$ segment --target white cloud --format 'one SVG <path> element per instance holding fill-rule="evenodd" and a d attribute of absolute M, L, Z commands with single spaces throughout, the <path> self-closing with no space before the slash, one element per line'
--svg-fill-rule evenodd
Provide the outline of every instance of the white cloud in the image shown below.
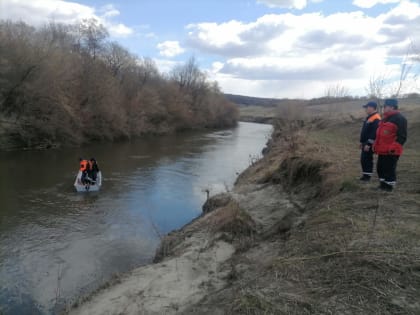
<path fill-rule="evenodd" d="M 116 24 L 112 23 L 105 22 L 104 24 L 107 28 L 112 36 L 117 37 L 124 37 L 133 34 L 133 29 L 121 23 Z"/>
<path fill-rule="evenodd" d="M 401 1 L 402 0 L 354 0 L 353 3 L 353 5 L 363 8 L 370 8 L 375 6 L 379 4 L 388 4 L 397 3 Z"/>
<path fill-rule="evenodd" d="M 282 15 L 266 15 L 251 23 L 245 23 L 234 20 L 220 24 L 214 23 L 207 23 L 191 24 L 187 26 L 188 33 L 187 46 L 211 53 L 234 57 L 240 56 L 245 57 L 253 56 L 261 54 L 265 52 L 270 41 L 283 33 L 287 28 L 282 19 Z"/>
<path fill-rule="evenodd" d="M 420 4 L 413 1 L 402 1 L 387 12 L 376 16 L 370 16 L 362 11 L 343 12 L 326 15 L 318 13 L 294 14 L 290 13 L 266 15 L 252 22 L 230 21 L 222 23 L 201 23 L 188 25 L 188 38 L 186 43 L 199 54 L 218 55 L 219 59 L 209 71 L 213 78 L 220 81 L 220 86 L 226 91 L 232 92 L 251 91 L 257 96 L 301 97 L 303 93 L 307 97 L 320 96 L 325 90 L 325 86 L 339 82 L 346 84 L 352 93 L 362 95 L 371 75 L 385 74 L 388 78 L 398 80 L 400 60 L 406 55 L 412 39 L 420 38 Z M 270 91 L 267 87 L 277 87 Z"/>
<path fill-rule="evenodd" d="M 187 48 L 204 60 L 206 56 L 211 56 L 213 62 L 208 71 L 212 79 L 218 80 L 222 89 L 226 92 L 267 97 L 309 97 L 322 96 L 326 86 L 339 82 L 347 87 L 354 94 L 362 95 L 370 77 L 377 75 L 383 75 L 398 80 L 401 59 L 408 53 L 411 46 L 420 46 L 420 42 L 411 42 L 420 37 L 420 3 L 416 0 L 354 0 L 353 4 L 366 8 L 381 3 L 395 3 L 387 12 L 370 16 L 361 9 L 351 12 L 324 14 L 319 12 L 301 14 L 293 13 L 267 14 L 253 21 L 230 20 L 220 23 L 195 23 L 186 26 L 187 37 L 181 46 L 178 40 L 162 42 L 157 46 L 162 59 L 155 59 L 161 72 L 169 72 L 177 63 L 172 60 L 166 60 L 183 53 Z M 117 21 L 120 12 L 113 4 L 97 8 L 62 0 L 0 0 L 0 19 L 22 20 L 33 25 L 39 25 L 52 20 L 65 23 L 71 23 L 87 18 L 95 17 L 107 27 L 113 36 L 127 36 L 135 31 L 128 26 Z M 290 0 L 259 0 L 265 4 L 279 7 L 300 8 L 321 0 L 294 1 Z M 137 34 L 156 40 L 157 36 L 147 26 L 135 27 Z"/>
<path fill-rule="evenodd" d="M 37 25 L 45 23 L 49 20 L 53 20 L 59 22 L 65 22 L 72 23 L 79 20 L 91 17 L 94 15 L 94 9 L 90 7 L 76 3 L 57 0 L 31 1 L 18 0 L 2 0 L 0 3 L 0 19 L 5 19 L 25 21 L 29 24 L 33 24 Z"/>
<path fill-rule="evenodd" d="M 115 8 L 114 5 L 110 4 L 107 4 L 99 9 L 99 13 L 100 12 L 102 17 L 104 18 L 107 17 L 111 17 L 120 15 L 120 11 Z"/>
<path fill-rule="evenodd" d="M 257 0 L 258 3 L 261 3 L 271 8 L 278 8 L 297 9 L 301 10 L 307 6 L 307 1 L 305 0 Z"/>
<path fill-rule="evenodd" d="M 183 53 L 185 51 L 180 45 L 178 41 L 164 41 L 166 42 L 159 43 L 157 46 L 160 55 L 166 57 L 173 57 Z"/>
<path fill-rule="evenodd" d="M 121 13 L 112 5 L 107 5 L 102 7 L 97 10 L 95 8 L 73 2 L 61 0 L 34 0 L 30 1 L 24 0 L 0 0 L 0 19 L 16 21 L 23 21 L 31 25 L 39 26 L 50 21 L 69 24 L 78 22 L 84 19 L 95 18 L 109 30 L 112 37 L 123 37 L 133 34 L 133 29 L 121 23 L 114 22 L 113 19 Z"/>
<path fill-rule="evenodd" d="M 161 59 L 156 58 L 154 59 L 153 59 L 156 64 L 156 65 L 161 73 L 169 73 L 177 66 L 181 64 L 182 64 L 182 62 L 174 61 L 173 60 Z"/>
<path fill-rule="evenodd" d="M 390 19 L 394 17 L 404 18 L 403 23 L 407 21 L 408 20 L 413 20 L 419 17 L 420 13 L 420 6 L 418 2 L 406 1 L 402 1 L 399 5 L 393 8 L 387 13 L 384 15 L 389 19 Z M 387 20 L 386 22 L 388 23 L 391 21 Z"/>

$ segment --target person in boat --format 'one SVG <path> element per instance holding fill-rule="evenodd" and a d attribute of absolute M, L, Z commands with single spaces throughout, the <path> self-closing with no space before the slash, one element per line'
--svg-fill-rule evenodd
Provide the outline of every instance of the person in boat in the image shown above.
<path fill-rule="evenodd" d="M 85 159 L 79 158 L 79 162 L 80 166 L 79 170 L 82 172 L 81 179 L 82 184 L 86 184 L 89 182 L 87 178 L 90 167 L 89 161 Z"/>
<path fill-rule="evenodd" d="M 91 158 L 89 161 L 89 168 L 88 175 L 90 179 L 92 179 L 93 182 L 96 182 L 98 171 L 99 173 L 99 168 L 97 162 L 95 158 Z"/>

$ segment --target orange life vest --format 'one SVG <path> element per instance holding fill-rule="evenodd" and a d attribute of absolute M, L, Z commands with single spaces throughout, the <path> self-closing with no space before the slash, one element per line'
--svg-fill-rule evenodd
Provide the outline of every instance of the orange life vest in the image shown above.
<path fill-rule="evenodd" d="M 90 163 L 86 160 L 82 160 L 81 162 L 80 160 L 80 171 L 82 171 L 82 172 L 87 170 L 88 168 L 88 163 Z"/>
<path fill-rule="evenodd" d="M 380 117 L 379 113 L 375 113 L 375 114 L 370 117 L 369 116 L 368 122 L 372 123 L 373 122 L 376 120 L 381 120 L 381 115 Z"/>

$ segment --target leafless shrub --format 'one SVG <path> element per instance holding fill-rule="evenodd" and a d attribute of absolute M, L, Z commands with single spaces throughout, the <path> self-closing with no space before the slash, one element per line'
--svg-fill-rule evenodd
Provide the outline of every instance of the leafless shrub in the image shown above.
<path fill-rule="evenodd" d="M 350 96 L 350 92 L 348 88 L 344 86 L 339 83 L 335 83 L 337 84 L 332 84 L 326 87 L 324 94 L 324 97 L 329 99 L 334 98 L 334 99 L 341 98 L 349 97 Z"/>
<path fill-rule="evenodd" d="M 38 146 L 45 143 L 78 144 L 95 140 L 109 140 L 139 136 L 146 133 L 161 133 L 184 129 L 231 126 L 237 122 L 238 111 L 235 105 L 227 101 L 216 85 L 208 81 L 204 73 L 199 68 L 194 58 L 174 69 L 172 77 L 166 77 L 159 72 L 154 62 L 147 58 L 138 58 L 116 43 L 109 41 L 107 30 L 95 20 L 85 20 L 75 25 L 51 23 L 37 29 L 29 26 L 24 23 L 0 22 L 0 116 L 17 122 L 17 141 L 24 146 Z"/>

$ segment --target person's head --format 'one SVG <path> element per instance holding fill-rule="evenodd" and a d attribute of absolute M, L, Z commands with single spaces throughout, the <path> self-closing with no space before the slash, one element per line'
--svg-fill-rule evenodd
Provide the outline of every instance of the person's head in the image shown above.
<path fill-rule="evenodd" d="M 395 110 L 399 109 L 398 108 L 398 100 L 393 98 L 389 98 L 391 99 L 385 99 L 384 104 L 384 112 L 387 112 Z"/>
<path fill-rule="evenodd" d="M 363 105 L 363 108 L 365 108 L 365 110 L 368 115 L 374 113 L 376 110 L 377 112 L 377 103 L 372 101 L 368 102 L 367 104 Z"/>

